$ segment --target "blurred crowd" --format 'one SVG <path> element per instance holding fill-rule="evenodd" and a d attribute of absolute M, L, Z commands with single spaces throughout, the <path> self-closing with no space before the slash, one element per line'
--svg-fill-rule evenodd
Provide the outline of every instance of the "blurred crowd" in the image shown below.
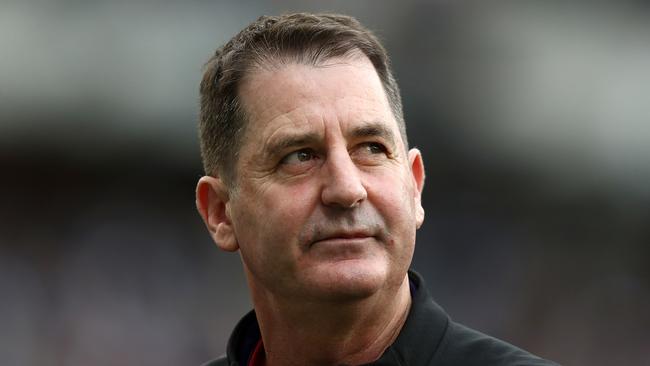
<path fill-rule="evenodd" d="M 194 209 L 194 188 L 201 171 L 196 134 L 198 87 L 202 66 L 214 49 L 259 15 L 292 11 L 332 11 L 352 14 L 378 33 L 389 51 L 403 96 L 410 144 L 423 150 L 427 178 L 424 191 L 425 223 L 419 232 L 413 267 L 424 276 L 435 298 L 455 319 L 565 365 L 650 365 L 650 126 L 650 9 L 642 2 L 599 3 L 546 1 L 528 2 L 401 2 L 343 1 L 303 4 L 297 1 L 269 2 L 125 2 L 25 1 L 9 0 L 0 4 L 0 310 L 0 357 L 3 365 L 197 365 L 224 352 L 230 329 L 251 306 L 238 256 L 217 251 Z"/>

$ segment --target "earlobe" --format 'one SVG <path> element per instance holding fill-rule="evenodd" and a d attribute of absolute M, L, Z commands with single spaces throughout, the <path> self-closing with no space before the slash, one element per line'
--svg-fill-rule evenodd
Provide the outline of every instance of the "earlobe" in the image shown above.
<path fill-rule="evenodd" d="M 419 150 L 414 148 L 409 151 L 409 164 L 414 183 L 414 196 L 416 227 L 420 228 L 424 220 L 425 213 L 421 202 L 421 198 L 425 179 L 425 174 L 422 156 Z"/>
<path fill-rule="evenodd" d="M 196 190 L 196 203 L 197 209 L 205 224 L 211 236 L 219 248 L 225 251 L 233 252 L 239 248 L 228 211 L 229 195 L 228 191 L 223 181 L 217 177 L 205 176 L 199 179 Z"/>

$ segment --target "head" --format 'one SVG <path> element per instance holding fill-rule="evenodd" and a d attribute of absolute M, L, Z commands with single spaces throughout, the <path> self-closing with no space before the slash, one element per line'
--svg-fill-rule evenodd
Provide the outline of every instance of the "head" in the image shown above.
<path fill-rule="evenodd" d="M 420 201 L 425 169 L 419 151 L 407 147 L 398 89 L 388 67 L 387 55 L 374 37 L 354 20 L 345 16 L 296 14 L 279 17 L 263 17 L 226 44 L 209 63 L 202 83 L 201 140 L 206 173 L 197 186 L 197 207 L 217 245 L 225 251 L 239 251 L 254 296 L 317 300 L 348 299 L 369 296 L 381 290 L 402 286 L 412 258 L 416 229 L 422 224 L 424 213 Z"/>
<path fill-rule="evenodd" d="M 204 75 L 200 86 L 201 106 L 199 127 L 201 150 L 205 175 L 219 176 L 231 186 L 236 176 L 236 166 L 243 135 L 247 127 L 247 118 L 241 104 L 240 91 L 241 85 L 253 70 L 293 62 L 308 65 L 317 65 L 329 59 L 360 53 L 369 59 L 378 75 L 394 116 L 398 123 L 402 139 L 408 147 L 400 91 L 391 70 L 389 58 L 384 48 L 375 36 L 355 19 L 349 16 L 332 14 L 310 14 L 298 13 L 279 16 L 263 16 L 244 29 L 216 51 L 213 57 L 206 63 Z"/>

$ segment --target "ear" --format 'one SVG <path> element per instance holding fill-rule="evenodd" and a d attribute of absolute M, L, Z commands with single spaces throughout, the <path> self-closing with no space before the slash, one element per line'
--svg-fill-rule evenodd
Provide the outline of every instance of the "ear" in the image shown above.
<path fill-rule="evenodd" d="M 414 183 L 415 190 L 414 191 L 414 201 L 416 212 L 416 227 L 420 228 L 424 219 L 425 213 L 421 203 L 421 199 L 425 178 L 425 172 L 421 152 L 417 149 L 413 148 L 408 153 L 410 169 Z"/>
<path fill-rule="evenodd" d="M 234 252 L 239 248 L 230 218 L 228 207 L 229 201 L 229 195 L 228 190 L 225 184 L 220 178 L 208 176 L 205 176 L 199 179 L 196 190 L 196 203 L 197 209 L 214 241 L 219 248 L 225 251 Z"/>

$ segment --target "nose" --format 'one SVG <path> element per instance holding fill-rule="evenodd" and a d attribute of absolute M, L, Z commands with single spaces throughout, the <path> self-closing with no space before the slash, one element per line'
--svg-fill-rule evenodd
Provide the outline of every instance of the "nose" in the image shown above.
<path fill-rule="evenodd" d="M 358 168 L 354 163 L 349 155 L 347 149 L 341 149 L 342 151 L 333 152 L 328 157 L 326 163 L 326 168 L 323 172 L 323 187 L 321 197 L 323 204 L 343 208 L 350 208 L 355 207 L 360 203 L 367 198 L 367 191 L 363 184 Z"/>

